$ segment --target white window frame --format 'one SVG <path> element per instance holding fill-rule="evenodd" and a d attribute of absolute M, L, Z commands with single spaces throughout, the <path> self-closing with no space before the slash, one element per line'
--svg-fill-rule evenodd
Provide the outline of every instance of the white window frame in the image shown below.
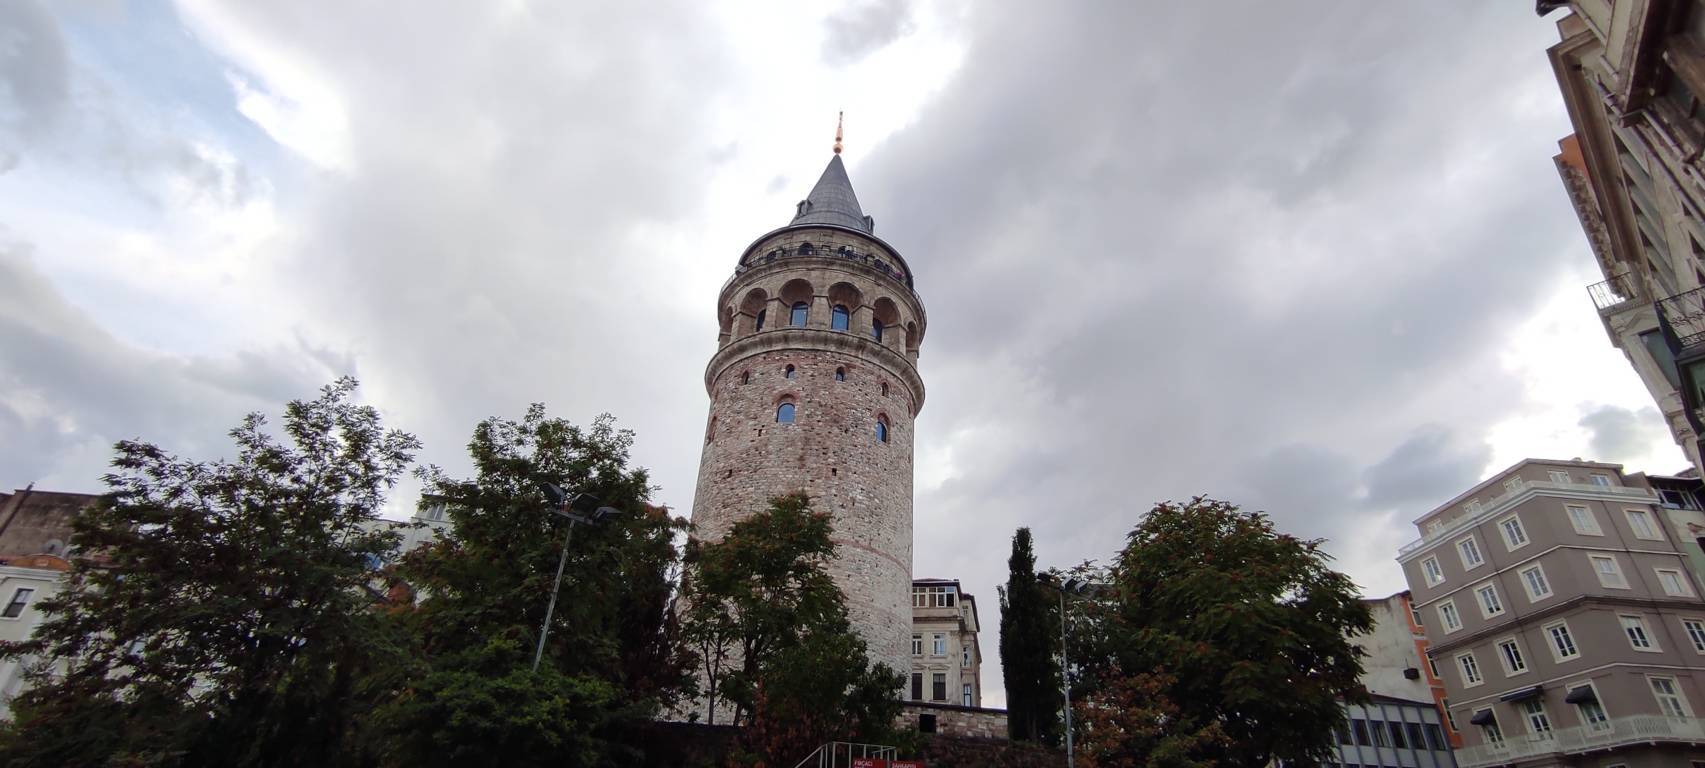
<path fill-rule="evenodd" d="M 1548 475 L 1552 483 L 1568 484 L 1572 483 L 1569 472 L 1559 470 L 1549 470 Z"/>
<path fill-rule="evenodd" d="M 912 634 L 912 655 L 920 657 L 923 656 L 923 649 L 924 647 L 922 634 Z"/>
<path fill-rule="evenodd" d="M 1531 537 L 1525 532 L 1525 526 L 1521 521 L 1518 514 L 1512 514 L 1500 519 L 1497 523 L 1498 530 L 1506 545 L 1508 551 L 1513 552 L 1531 544 Z M 1522 540 L 1518 543 L 1511 538 L 1509 524 L 1513 521 L 1515 530 L 1520 535 Z"/>
<path fill-rule="evenodd" d="M 1705 655 L 1705 617 L 1684 616 L 1679 618 L 1683 629 L 1691 644 L 1699 654 Z"/>
<path fill-rule="evenodd" d="M 1518 578 L 1522 580 L 1523 589 L 1531 603 L 1535 603 L 1553 596 L 1554 592 L 1545 573 L 1541 564 L 1535 562 L 1532 566 L 1518 570 Z M 1545 588 L 1543 595 L 1535 592 L 1531 583 L 1527 577 L 1528 572 L 1537 572 L 1540 580 Z"/>
<path fill-rule="evenodd" d="M 1612 487 L 1611 477 L 1609 475 L 1600 473 L 1594 473 L 1589 476 L 1589 484 L 1601 487 Z"/>
<path fill-rule="evenodd" d="M 1665 595 L 1676 597 L 1693 597 L 1694 593 L 1688 577 L 1682 570 L 1673 568 L 1654 568 L 1654 572 Z M 1680 591 L 1672 591 L 1665 581 L 1665 575 L 1672 576 Z"/>
<path fill-rule="evenodd" d="M 1578 535 L 1589 536 L 1604 536 L 1603 531 L 1591 507 L 1579 504 L 1566 504 L 1565 509 L 1574 530 Z M 1574 512 L 1579 510 L 1585 517 L 1577 517 Z M 1583 528 L 1583 519 L 1586 524 Z"/>
<path fill-rule="evenodd" d="M 1514 636 L 1509 636 L 1496 641 L 1495 648 L 1506 677 L 1510 677 L 1527 673 L 1530 669 L 1525 660 L 1525 654 L 1521 649 L 1518 639 Z M 1514 649 L 1515 660 L 1520 662 L 1521 667 L 1517 668 L 1511 664 L 1511 660 L 1506 652 L 1506 646 Z"/>
<path fill-rule="evenodd" d="M 1474 587 L 1473 592 L 1483 618 L 1490 619 L 1505 613 L 1505 608 L 1501 597 L 1498 593 L 1495 582 L 1488 581 Z M 1490 592 L 1491 602 L 1495 604 L 1496 610 L 1491 610 L 1487 603 L 1486 593 Z"/>
<path fill-rule="evenodd" d="M 1516 476 L 1505 479 L 1502 483 L 1503 488 L 1508 492 L 1519 492 L 1525 485 L 1523 478 L 1519 476 Z"/>
<path fill-rule="evenodd" d="M 1598 696 L 1596 687 L 1591 680 L 1584 680 L 1564 684 L 1565 695 L 1581 688 L 1587 688 L 1592 690 L 1594 695 L 1594 702 L 1600 715 L 1604 718 L 1601 722 L 1595 723 L 1586 717 L 1584 708 L 1579 704 L 1575 704 L 1577 719 L 1581 721 L 1581 726 L 1592 733 L 1606 733 L 1613 729 L 1608 711 L 1604 707 L 1602 698 Z"/>
<path fill-rule="evenodd" d="M 1661 528 L 1650 510 L 1635 508 L 1624 508 L 1624 513 L 1634 538 L 1649 541 L 1665 541 Z M 1634 524 L 1637 514 L 1644 522 L 1651 535 L 1641 535 L 1640 528 Z"/>
<path fill-rule="evenodd" d="M 1506 739 L 1502 732 L 1501 725 L 1497 720 L 1495 711 L 1490 707 L 1486 707 L 1485 710 L 1492 711 L 1492 722 L 1480 726 L 1483 737 L 1487 744 L 1497 748 L 1501 747 L 1505 744 Z M 1471 710 L 1471 719 L 1481 710 Z"/>
<path fill-rule="evenodd" d="M 1625 574 L 1621 571 L 1619 561 L 1614 555 L 1608 554 L 1588 555 L 1590 567 L 1600 584 L 1607 589 L 1617 589 L 1626 590 L 1631 588 Z M 1606 573 L 1599 569 L 1599 562 L 1609 562 L 1612 566 L 1612 572 Z M 1606 581 L 1607 576 L 1613 576 L 1618 583 L 1611 583 Z"/>
<path fill-rule="evenodd" d="M 931 656 L 942 657 L 946 656 L 947 640 L 946 635 L 942 633 L 933 633 L 931 640 Z"/>
<path fill-rule="evenodd" d="M 1543 625 L 1542 630 L 1545 636 L 1546 643 L 1556 663 L 1560 663 L 1581 658 L 1581 653 L 1579 643 L 1573 636 L 1572 632 L 1565 619 Z M 1561 628 L 1565 635 L 1573 652 L 1565 656 L 1558 646 L 1557 639 L 1552 631 L 1557 628 Z"/>
<path fill-rule="evenodd" d="M 1481 550 L 1476 537 L 1471 535 L 1458 540 L 1454 543 L 1465 570 L 1471 570 L 1484 564 L 1485 560 L 1484 554 Z M 1463 544 L 1468 544 L 1476 559 L 1471 562 L 1468 555 L 1468 551 L 1464 548 Z"/>
<path fill-rule="evenodd" d="M 38 590 L 33 583 L 26 582 L 27 586 L 19 586 L 14 589 L 9 600 L 5 604 L 0 604 L 0 608 L 4 608 L 18 602 L 20 595 L 23 595 L 23 601 L 20 605 L 18 615 L 8 617 L 0 615 L 0 621 L 19 621 L 24 618 L 29 608 L 36 601 L 35 594 Z"/>
<path fill-rule="evenodd" d="M 1420 565 L 1424 580 L 1429 588 L 1445 583 L 1446 578 L 1442 569 L 1442 565 L 1435 554 L 1423 559 Z M 1432 563 L 1429 569 L 1428 563 Z"/>
<path fill-rule="evenodd" d="M 1665 710 L 1662 696 L 1653 683 L 1658 680 L 1667 681 L 1672 689 L 1682 711 L 1684 717 L 1690 718 L 1694 716 L 1693 711 L 1684 691 L 1676 677 L 1665 675 L 1647 675 L 1648 689 L 1653 695 L 1655 700 L 1659 705 L 1661 715 L 1665 717 L 1675 717 Z"/>
<path fill-rule="evenodd" d="M 1430 671 L 1434 679 L 1442 681 L 1443 677 L 1437 666 L 1437 660 L 1429 653 L 1427 657 L 1427 663 Z"/>
<path fill-rule="evenodd" d="M 1440 602 L 1436 609 L 1440 617 L 1441 626 L 1447 635 L 1464 629 L 1460 612 L 1456 606 L 1453 599 L 1448 599 Z M 1451 617 L 1455 619 L 1453 628 Z"/>
<path fill-rule="evenodd" d="M 1465 688 L 1477 687 L 1485 683 L 1485 675 L 1480 671 L 1477 659 L 1472 651 L 1467 651 L 1456 655 L 1457 672 Z"/>
<path fill-rule="evenodd" d="M 1654 653 L 1661 653 L 1662 651 L 1643 616 L 1638 614 L 1617 614 L 1618 625 L 1633 650 L 1641 652 Z M 1636 632 L 1639 639 L 1645 641 L 1643 647 L 1636 638 Z"/>
<path fill-rule="evenodd" d="M 1536 696 L 1521 701 L 1518 707 L 1521 711 L 1523 721 L 1529 734 L 1536 737 L 1540 737 L 1554 732 L 1555 726 L 1550 720 L 1542 698 Z M 1536 727 L 1536 721 L 1544 724 L 1543 728 Z"/>

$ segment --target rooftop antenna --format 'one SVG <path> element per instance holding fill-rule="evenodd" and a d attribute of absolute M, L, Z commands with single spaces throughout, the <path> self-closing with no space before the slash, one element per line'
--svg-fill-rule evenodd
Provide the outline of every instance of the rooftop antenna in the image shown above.
<path fill-rule="evenodd" d="M 842 153 L 843 145 L 842 146 L 843 134 L 844 111 L 838 113 L 837 126 L 833 148 L 834 154 L 838 155 Z"/>

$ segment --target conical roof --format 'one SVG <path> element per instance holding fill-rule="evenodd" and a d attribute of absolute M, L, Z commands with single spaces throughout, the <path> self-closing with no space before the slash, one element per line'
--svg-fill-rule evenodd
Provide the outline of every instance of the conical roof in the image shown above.
<path fill-rule="evenodd" d="M 833 157 L 807 198 L 799 204 L 798 211 L 792 221 L 791 225 L 822 224 L 845 227 L 869 233 L 873 231 L 873 222 L 863 214 L 840 156 L 837 152 Z"/>

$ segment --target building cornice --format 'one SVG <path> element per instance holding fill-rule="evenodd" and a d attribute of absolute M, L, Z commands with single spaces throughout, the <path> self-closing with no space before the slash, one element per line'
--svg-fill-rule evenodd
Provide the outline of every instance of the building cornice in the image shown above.
<path fill-rule="evenodd" d="M 1470 528 L 1480 525 L 1537 496 L 1542 496 L 1585 501 L 1603 501 L 1651 505 L 1659 502 L 1659 497 L 1648 489 L 1625 486 L 1599 486 L 1590 484 L 1524 480 L 1520 488 L 1492 498 L 1483 505 L 1480 511 L 1463 515 L 1452 522 L 1400 548 L 1397 559 L 1400 564 L 1432 552 L 1434 547 Z M 1418 519 L 1424 520 L 1459 503 L 1474 494 L 1470 491 Z M 1493 481 L 1489 480 L 1476 487 L 1474 491 L 1482 490 Z M 1577 467 L 1581 464 L 1556 462 Z M 1507 472 L 1491 479 L 1496 480 L 1504 476 Z M 1608 467 L 1620 465 L 1598 465 Z"/>
<path fill-rule="evenodd" d="M 766 353 L 793 350 L 805 352 L 839 352 L 878 366 L 911 389 L 913 395 L 911 417 L 915 418 L 924 403 L 925 387 L 916 367 L 907 356 L 863 334 L 816 328 L 780 327 L 756 332 L 730 342 L 719 349 L 707 365 L 704 380 L 707 392 L 714 392 L 714 384 L 730 367 L 747 358 Z"/>

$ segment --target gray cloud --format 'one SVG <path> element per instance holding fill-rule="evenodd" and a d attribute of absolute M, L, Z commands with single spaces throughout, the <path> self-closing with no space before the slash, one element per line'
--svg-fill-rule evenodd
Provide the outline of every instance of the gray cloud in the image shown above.
<path fill-rule="evenodd" d="M 1662 417 L 1654 407 L 1645 407 L 1637 411 L 1613 405 L 1603 405 L 1582 415 L 1579 425 L 1591 432 L 1589 445 L 1596 459 L 1617 463 L 1646 455 L 1655 444 L 1666 444 L 1672 441 Z M 1667 468 L 1650 468 L 1661 471 Z"/>
<path fill-rule="evenodd" d="M 841 8 L 830 15 L 825 22 L 824 58 L 831 64 L 843 64 L 858 60 L 884 47 L 900 38 L 912 28 L 911 5 L 903 0 L 861 0 Z"/>

